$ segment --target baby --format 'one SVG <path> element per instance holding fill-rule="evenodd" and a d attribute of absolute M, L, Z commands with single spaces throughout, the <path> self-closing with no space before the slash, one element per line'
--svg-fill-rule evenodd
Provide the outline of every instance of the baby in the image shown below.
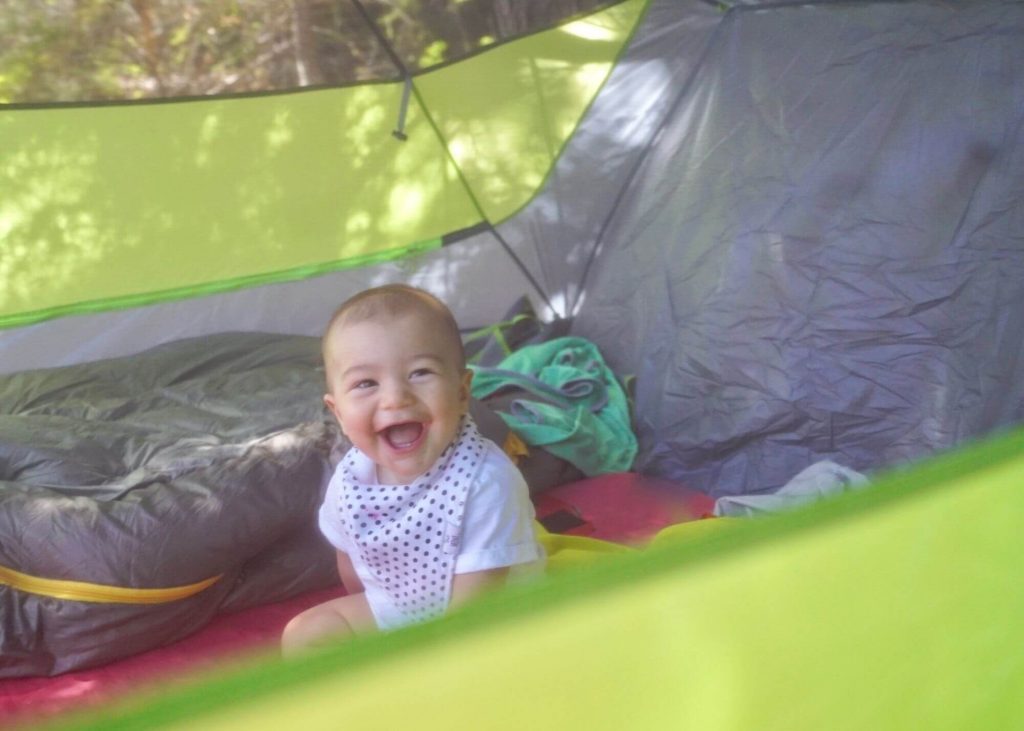
<path fill-rule="evenodd" d="M 334 637 L 391 629 L 432 618 L 490 587 L 503 584 L 510 566 L 540 561 L 544 555 L 533 534 L 533 510 L 524 479 L 509 458 L 493 442 L 481 437 L 468 413 L 472 372 L 467 369 L 459 331 L 449 308 L 429 293 L 406 285 L 384 285 L 353 296 L 335 312 L 321 340 L 328 392 L 323 399 L 354 446 L 337 465 L 319 513 L 320 530 L 336 549 L 338 570 L 347 595 L 310 608 L 290 621 L 281 638 L 285 655 Z"/>

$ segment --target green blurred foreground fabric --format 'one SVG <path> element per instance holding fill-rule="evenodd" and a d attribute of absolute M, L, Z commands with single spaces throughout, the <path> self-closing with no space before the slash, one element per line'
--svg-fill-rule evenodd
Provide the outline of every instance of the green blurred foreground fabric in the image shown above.
<path fill-rule="evenodd" d="M 188 688 L 117 712 L 93 716 L 62 728 L 227 730 L 232 729 L 427 729 L 552 730 L 692 729 L 719 731 L 1016 729 L 1024 726 L 1024 582 L 1020 582 L 1024 504 L 1024 430 L 881 478 L 869 488 L 771 518 L 735 519 L 726 529 L 664 542 L 535 583 L 493 594 L 438 622 L 329 647 L 298 662 L 267 662 L 221 678 L 207 677 Z"/>
<path fill-rule="evenodd" d="M 474 397 L 483 399 L 509 389 L 524 393 L 525 398 L 512 399 L 506 411 L 498 411 L 506 424 L 531 446 L 539 446 L 573 464 L 588 476 L 630 469 L 637 452 L 637 440 L 631 428 L 629 406 L 625 392 L 593 343 L 581 337 L 564 337 L 519 349 L 493 368 L 470 366 L 474 372 L 472 391 Z"/>

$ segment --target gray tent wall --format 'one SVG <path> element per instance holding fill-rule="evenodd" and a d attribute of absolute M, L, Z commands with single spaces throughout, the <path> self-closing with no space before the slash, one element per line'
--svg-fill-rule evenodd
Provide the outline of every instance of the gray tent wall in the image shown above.
<path fill-rule="evenodd" d="M 641 470 L 676 478 L 715 494 L 773 491 L 811 462 L 828 458 L 863 472 L 916 459 L 1024 419 L 1024 4 L 1017 2 L 738 5 L 721 15 L 698 63 L 674 80 L 660 130 L 619 197 L 596 204 L 611 209 L 573 330 L 598 342 L 619 372 L 636 374 Z M 699 4 L 663 2 L 654 5 L 647 22 L 675 36 L 677 58 L 704 43 L 692 27 L 707 13 Z"/>
<path fill-rule="evenodd" d="M 536 260 L 541 267 L 533 276 L 544 284 L 557 314 L 571 314 L 581 298 L 581 286 L 609 216 L 651 140 L 686 80 L 694 73 L 715 28 L 723 18 L 720 10 L 700 2 L 654 2 L 588 113 L 574 133 L 554 169 L 543 192 L 518 215 L 497 227 L 500 234 L 526 261 Z M 604 329 L 599 325 L 586 335 L 598 335 Z"/>

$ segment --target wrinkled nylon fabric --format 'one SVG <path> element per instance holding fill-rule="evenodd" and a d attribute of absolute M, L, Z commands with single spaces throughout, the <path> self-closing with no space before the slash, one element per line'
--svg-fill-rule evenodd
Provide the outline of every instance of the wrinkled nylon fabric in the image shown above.
<path fill-rule="evenodd" d="M 514 217 L 496 227 L 502 237 L 546 287 L 555 309 L 552 314 L 562 317 L 572 314 L 586 284 L 588 263 L 603 239 L 602 231 L 622 189 L 680 89 L 693 74 L 723 14 L 709 4 L 694 2 L 690 3 L 651 3 L 627 48 L 561 154 L 540 195 Z"/>
<path fill-rule="evenodd" d="M 1024 74 L 1024 5 L 1006 2 L 980 2 L 962 6 L 918 3 L 849 3 L 732 10 L 724 15 L 643 161 L 607 228 L 573 332 L 596 341 L 617 372 L 636 374 L 640 469 L 676 479 L 717 495 L 773 491 L 815 460 L 828 459 L 861 472 L 913 460 L 1024 419 Z"/>

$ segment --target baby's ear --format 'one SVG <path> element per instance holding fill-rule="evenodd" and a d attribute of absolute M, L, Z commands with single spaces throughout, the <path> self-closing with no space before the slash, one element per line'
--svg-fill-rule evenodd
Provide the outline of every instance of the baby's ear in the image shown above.
<path fill-rule="evenodd" d="M 341 420 L 337 410 L 336 402 L 332 394 L 328 393 L 323 396 L 324 403 L 334 416 L 340 427 L 341 425 Z M 342 431 L 344 432 L 343 426 Z"/>

